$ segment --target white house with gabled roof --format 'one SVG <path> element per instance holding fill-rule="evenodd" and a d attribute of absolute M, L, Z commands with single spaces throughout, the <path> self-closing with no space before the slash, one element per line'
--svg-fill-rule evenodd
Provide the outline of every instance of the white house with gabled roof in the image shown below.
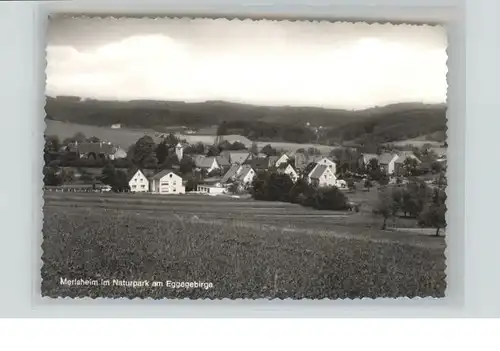
<path fill-rule="evenodd" d="M 164 194 L 185 194 L 185 188 L 183 184 L 183 179 L 178 175 L 171 170 L 163 170 L 151 177 L 150 182 L 151 193 Z"/>
<path fill-rule="evenodd" d="M 309 174 L 308 173 L 307 179 L 310 184 L 314 186 L 320 187 L 327 186 L 336 186 L 337 183 L 337 179 L 330 166 L 317 164 Z"/>
<path fill-rule="evenodd" d="M 274 167 L 279 167 L 280 165 L 288 163 L 291 158 L 285 153 L 281 155 L 275 163 Z"/>
<path fill-rule="evenodd" d="M 148 192 L 149 190 L 149 182 L 147 178 L 144 174 L 139 168 L 129 179 L 129 182 L 128 182 L 130 189 L 131 192 Z"/>
<path fill-rule="evenodd" d="M 336 164 L 332 159 L 325 157 L 323 157 L 316 161 L 317 164 L 319 165 L 323 165 L 327 166 L 331 170 L 334 175 L 336 174 Z"/>

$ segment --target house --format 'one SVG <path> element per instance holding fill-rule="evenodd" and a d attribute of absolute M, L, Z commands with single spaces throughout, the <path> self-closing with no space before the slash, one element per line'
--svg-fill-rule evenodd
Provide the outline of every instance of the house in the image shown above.
<path fill-rule="evenodd" d="M 286 154 L 282 154 L 277 160 L 274 165 L 274 166 L 278 168 L 282 164 L 287 164 L 291 158 Z"/>
<path fill-rule="evenodd" d="M 369 165 L 371 160 L 375 158 L 378 162 L 378 156 L 379 155 L 375 154 L 364 153 L 363 155 L 362 153 L 359 159 L 359 167 L 361 168 L 365 167 Z"/>
<path fill-rule="evenodd" d="M 233 164 L 229 169 L 224 175 L 221 180 L 221 184 L 224 184 L 234 180 L 239 173 L 242 166 L 238 164 Z"/>
<path fill-rule="evenodd" d="M 160 171 L 160 172 L 151 177 L 150 182 L 150 186 L 151 192 L 161 194 L 185 194 L 185 189 L 182 178 L 171 170 L 166 170 Z"/>
<path fill-rule="evenodd" d="M 404 151 L 399 154 L 397 159 L 394 162 L 394 173 L 397 174 L 401 174 L 404 164 L 407 159 L 411 159 L 415 160 L 417 165 L 421 165 L 422 163 L 414 154 L 413 152 L 409 151 Z M 430 169 L 430 165 L 425 166 L 427 167 L 422 167 L 422 170 L 429 169 Z"/>
<path fill-rule="evenodd" d="M 380 167 L 382 171 L 389 175 L 390 175 L 394 174 L 395 170 L 395 162 L 399 157 L 399 155 L 394 153 L 382 153 L 378 158 L 378 162 Z"/>
<path fill-rule="evenodd" d="M 210 157 L 202 155 L 196 155 L 194 158 L 195 167 L 199 169 L 205 170 L 209 173 L 213 171 L 214 170 L 220 169 L 221 167 L 217 161 L 217 158 L 212 156 Z"/>
<path fill-rule="evenodd" d="M 235 164 L 236 163 L 241 165 L 250 158 L 250 152 L 246 151 L 230 151 L 229 154 L 229 161 L 231 164 Z"/>
<path fill-rule="evenodd" d="M 218 195 L 226 193 L 226 188 L 221 186 L 216 185 L 200 184 L 201 185 L 197 185 L 197 192 L 203 193 L 211 195 Z"/>
<path fill-rule="evenodd" d="M 129 182 L 128 182 L 130 189 L 131 192 L 148 192 L 149 190 L 149 182 L 147 178 L 144 174 L 139 168 L 137 171 L 133 172 L 133 173 L 129 178 Z"/>
<path fill-rule="evenodd" d="M 122 159 L 127 157 L 127 153 L 123 148 L 119 147 L 118 146 L 113 156 L 113 159 Z"/>
<path fill-rule="evenodd" d="M 256 174 L 253 168 L 249 165 L 243 165 L 239 171 L 237 173 L 236 177 L 236 181 L 242 184 L 242 185 L 246 185 L 250 184 L 253 180 Z"/>
<path fill-rule="evenodd" d="M 298 152 L 294 156 L 295 169 L 300 170 L 305 169 L 308 164 L 310 163 L 306 154 Z"/>
<path fill-rule="evenodd" d="M 296 182 L 299 177 L 298 173 L 296 171 L 290 164 L 286 163 L 282 164 L 278 167 L 278 172 L 281 173 L 286 174 L 291 178 L 293 182 Z"/>
<path fill-rule="evenodd" d="M 113 160 L 116 152 L 117 148 L 109 142 L 100 141 L 98 142 L 80 142 L 76 141 L 68 145 L 68 151 L 77 153 L 80 158 L 98 159 L 102 159 Z"/>
<path fill-rule="evenodd" d="M 313 186 L 319 187 L 330 186 L 335 186 L 337 180 L 335 175 L 332 171 L 331 168 L 326 165 L 321 165 L 317 164 L 314 168 L 308 175 L 308 182 Z"/>
<path fill-rule="evenodd" d="M 115 129 L 120 129 L 121 128 L 121 124 L 114 124 L 110 126 L 112 127 L 110 128 Z"/>
<path fill-rule="evenodd" d="M 183 152 L 184 148 L 182 144 L 180 142 L 176 145 L 175 149 L 175 153 L 179 161 L 181 161 L 183 158 Z"/>
<path fill-rule="evenodd" d="M 270 168 L 269 159 L 268 157 L 253 157 L 255 158 L 247 159 L 244 164 L 250 165 L 253 169 L 257 171 L 262 170 L 266 170 Z"/>
<path fill-rule="evenodd" d="M 319 165 L 323 165 L 328 166 L 331 170 L 333 174 L 336 174 L 336 164 L 334 160 L 330 158 L 326 157 L 322 157 L 314 161 Z"/>
<path fill-rule="evenodd" d="M 220 168 L 224 169 L 228 169 L 231 165 L 231 164 L 227 158 L 219 155 L 215 157 L 217 163 L 219 167 Z"/>
<path fill-rule="evenodd" d="M 268 156 L 268 166 L 271 167 L 275 167 L 276 163 L 280 157 L 278 156 Z"/>

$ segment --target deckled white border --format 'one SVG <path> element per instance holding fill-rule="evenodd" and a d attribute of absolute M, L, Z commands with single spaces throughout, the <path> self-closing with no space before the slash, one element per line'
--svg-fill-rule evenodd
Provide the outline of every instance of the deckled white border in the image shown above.
<path fill-rule="evenodd" d="M 50 18 L 81 19 L 86 19 L 93 18 L 101 21 L 110 20 L 119 21 L 123 19 L 128 19 L 131 17 L 111 15 L 83 15 L 51 14 Z M 93 298 L 82 296 L 75 297 L 60 296 L 56 298 L 50 297 L 44 297 L 43 301 L 58 299 L 58 300 L 69 299 L 87 300 L 116 299 L 138 299 L 154 301 L 154 298 L 129 297 L 123 296 L 111 297 L 101 297 Z M 170 16 L 148 16 L 132 18 L 134 22 L 149 21 L 159 19 L 182 19 L 189 18 L 194 20 L 199 19 L 207 19 L 206 17 L 182 16 L 172 15 Z M 251 19 L 238 17 L 230 19 L 223 17 L 209 18 L 209 21 L 243 22 L 260 21 L 264 19 Z M 307 21 L 319 26 L 331 23 L 367 23 L 365 22 L 339 21 L 313 20 Z M 196 300 L 210 300 L 214 301 L 221 300 L 247 300 L 239 298 L 232 298 L 229 293 L 225 296 L 195 299 Z M 394 24 L 387 22 L 380 23 L 378 22 L 369 23 L 369 27 L 374 27 L 375 31 L 381 27 L 396 26 L 405 24 Z M 334 299 L 342 301 L 352 300 L 356 301 L 373 299 L 370 297 L 365 298 L 341 299 Z M 45 80 L 46 54 L 45 47 L 43 53 L 44 57 L 43 61 L 44 67 L 42 76 Z M 273 19 L 264 21 L 291 23 L 290 21 L 282 19 L 278 20 Z M 269 301 L 284 300 L 280 298 L 262 298 L 263 301 Z M 39 184 L 41 189 L 43 185 L 42 181 L 43 177 L 41 169 L 40 170 Z M 410 24 L 413 26 L 430 26 L 427 24 Z M 36 288 L 36 299 L 40 294 L 40 289 Z M 408 300 L 411 298 L 402 296 L 397 299 Z M 37 278 L 37 286 L 40 287 L 42 281 Z M 448 265 L 446 265 L 445 274 L 448 274 Z M 40 262 L 39 272 L 44 262 Z M 394 300 L 394 298 L 384 298 L 384 300 Z M 446 244 L 448 244 L 448 236 L 445 237 Z M 429 297 L 424 300 L 430 300 L 436 298 Z M 298 299 L 289 298 L 289 300 L 297 301 Z M 324 300 L 334 301 L 334 300 L 325 298 Z M 190 298 L 183 298 L 189 302 Z M 42 122 L 45 129 L 46 123 Z M 40 243 L 41 246 L 43 240 L 43 236 Z M 182 300 L 182 298 L 176 298 L 176 300 Z M 412 299 L 423 299 L 418 297 Z M 40 197 L 43 195 L 40 190 Z M 447 254 L 447 247 L 444 254 Z M 446 216 L 449 220 L 448 212 Z M 446 290 L 445 295 L 449 295 Z M 42 159 L 42 168 L 43 166 L 43 157 Z M 317 301 L 319 299 L 311 299 Z M 455 237 L 451 236 L 452 240 Z M 447 200 L 448 208 L 449 204 Z"/>
<path fill-rule="evenodd" d="M 92 301 L 92 306 L 105 308 L 112 316 L 140 316 L 207 315 L 307 315 L 311 316 L 414 315 L 456 315 L 478 311 L 478 304 L 470 296 L 487 297 L 500 289 L 492 283 L 495 277 L 484 272 L 474 272 L 484 279 L 474 278 L 470 273 L 467 277 L 479 285 L 490 288 L 489 292 L 482 295 L 475 290 L 468 289 L 468 295 L 464 296 L 464 266 L 465 190 L 474 187 L 476 191 L 486 196 L 495 189 L 481 189 L 478 182 L 465 184 L 465 154 L 469 163 L 474 162 L 472 157 L 495 164 L 494 151 L 495 144 L 486 142 L 480 136 L 488 136 L 495 140 L 492 130 L 484 123 L 480 133 L 470 119 L 467 125 L 473 133 L 467 140 L 473 140 L 477 143 L 481 142 L 493 149 L 473 150 L 471 144 L 465 150 L 465 94 L 464 23 L 458 10 L 458 18 L 450 11 L 440 9 L 435 6 L 456 4 L 460 1 L 403 1 L 400 8 L 358 7 L 307 7 L 306 17 L 316 14 L 320 17 L 389 19 L 398 17 L 410 20 L 421 21 L 431 17 L 432 22 L 436 20 L 436 12 L 450 21 L 449 40 L 449 109 L 448 113 L 449 173 L 448 202 L 453 204 L 448 211 L 450 231 L 454 233 L 454 238 L 448 240 L 447 260 L 448 268 L 448 298 L 436 300 L 428 299 L 399 300 L 311 301 L 270 301 L 265 300 L 209 301 L 180 301 L 176 300 L 142 301 L 102 300 Z M 36 68 L 29 67 L 29 60 L 25 60 L 24 81 L 20 82 L 20 75 L 9 76 L 4 82 L 4 90 L 9 91 L 16 101 L 13 86 L 24 89 L 31 87 L 26 81 L 37 82 L 31 86 L 32 91 L 26 91 L 23 101 L 27 104 L 38 99 L 38 109 L 31 106 L 20 107 L 5 101 L 23 120 L 4 124 L 14 131 L 16 126 L 26 128 L 18 131 L 19 135 L 9 146 L 14 145 L 28 136 L 37 142 L 22 149 L 32 156 L 33 163 L 23 172 L 19 169 L 19 188 L 10 187 L 4 191 L 18 191 L 6 196 L 11 206 L 5 206 L 6 212 L 12 216 L 5 218 L 18 218 L 16 229 L 14 221 L 7 221 L 10 236 L 13 229 L 25 230 L 24 236 L 18 243 L 31 243 L 31 253 L 21 256 L 33 264 L 29 284 L 32 288 L 28 297 L 24 290 L 13 294 L 7 294 L 4 288 L 2 302 L 7 307 L 11 306 L 24 307 L 24 315 L 32 309 L 25 304 L 31 301 L 34 313 L 38 315 L 54 315 L 67 314 L 85 316 L 100 316 L 104 311 L 88 309 L 90 303 L 84 300 L 44 301 L 37 299 L 39 286 L 33 276 L 39 276 L 40 242 L 34 239 L 33 233 L 38 233 L 40 229 L 41 202 L 36 199 L 36 193 L 40 193 L 41 153 L 43 122 L 43 91 L 44 77 L 38 73 L 43 71 L 43 59 L 40 55 L 44 47 L 44 31 L 46 14 L 58 8 L 65 12 L 88 13 L 90 9 L 101 8 L 97 12 L 113 13 L 112 2 L 102 2 L 86 5 L 79 2 L 42 4 L 20 4 L 6 5 L 2 3 L 0 9 L 10 6 L 10 15 L 19 21 L 31 21 L 34 15 L 35 22 L 25 27 L 31 32 L 22 34 L 20 40 L 32 41 L 35 34 L 39 39 L 35 47 L 27 47 L 20 53 L 35 55 Z M 228 12 L 222 3 L 211 6 L 199 2 L 183 0 L 182 5 L 171 6 L 178 13 L 201 13 L 193 10 L 199 5 L 203 13 L 271 14 L 281 13 L 286 17 L 295 17 L 303 13 L 304 7 L 277 6 L 284 1 L 274 1 L 275 7 L 256 7 L 234 6 Z M 494 213 L 491 208 L 480 208 L 481 202 L 478 197 L 468 192 L 477 208 L 468 208 L 467 222 L 472 222 L 479 229 L 475 240 L 468 236 L 468 252 L 465 258 L 470 257 L 472 248 L 479 248 L 479 237 L 487 238 L 492 229 L 487 226 L 488 219 L 479 222 L 479 210 L 490 215 L 489 223 L 493 225 Z M 168 14 L 165 4 L 152 6 L 152 2 L 136 2 L 131 8 L 140 9 L 144 12 Z M 18 282 L 13 286 L 28 288 L 26 281 L 18 278 L 21 272 L 19 267 L 19 272 L 7 275 L 7 281 Z M 476 29 L 482 29 L 480 16 L 491 18 L 491 12 L 484 10 L 476 15 Z M 498 258 L 491 254 L 491 243 L 483 241 L 481 246 L 489 259 Z M 336 4 L 349 5 L 375 2 L 371 1 L 337 1 Z M 20 214 L 31 215 L 32 221 L 19 220 L 19 211 L 24 207 Z M 2 258 L 11 257 L 13 262 L 21 263 L 8 250 Z M 378 1 L 377 4 L 394 5 L 397 1 Z M 484 177 L 495 182 L 494 170 Z M 490 92 L 490 106 L 498 99 Z M 490 157 L 481 156 L 477 151 L 488 152 Z M 6 182 L 11 176 L 2 175 L 0 179 Z M 490 269 L 500 266 L 494 262 L 490 262 Z M 28 204 L 26 195 L 31 195 L 31 208 Z M 487 44 L 476 38 L 475 45 Z M 125 2 L 120 2 L 120 9 L 125 8 Z M 35 7 L 43 11 L 31 12 Z M 19 11 L 11 10 L 15 5 Z M 482 35 L 489 34 L 483 29 Z M 485 0 L 475 0 L 476 4 Z M 477 115 L 476 119 L 485 118 Z M 487 79 L 483 72 L 482 78 Z M 10 246 L 2 245 L 3 249 Z"/>

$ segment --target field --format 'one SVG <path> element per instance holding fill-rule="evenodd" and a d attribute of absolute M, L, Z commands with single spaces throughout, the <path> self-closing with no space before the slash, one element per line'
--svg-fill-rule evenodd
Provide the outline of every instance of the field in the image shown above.
<path fill-rule="evenodd" d="M 157 137 L 155 131 L 146 129 L 142 130 L 125 128 L 115 129 L 108 127 L 85 125 L 50 120 L 46 120 L 47 126 L 45 134 L 48 135 L 58 136 L 61 140 L 74 136 L 78 131 L 89 137 L 94 136 L 100 139 L 108 141 L 127 150 L 129 146 L 135 143 L 138 139 L 147 134 L 157 143 L 161 142 L 161 138 Z M 258 148 L 262 148 L 266 145 L 271 144 L 273 148 L 294 151 L 300 148 L 306 148 L 315 147 L 319 149 L 324 153 L 328 153 L 333 147 L 324 145 L 314 144 L 303 144 L 280 142 L 257 142 Z M 216 136 L 208 135 L 199 135 L 192 134 L 183 136 L 189 143 L 193 143 L 201 142 L 207 144 L 213 144 Z"/>
<path fill-rule="evenodd" d="M 126 194 L 88 194 L 46 193 L 44 206 L 42 292 L 44 296 L 139 297 L 206 298 L 337 298 L 420 296 L 443 297 L 445 288 L 444 239 L 418 234 L 409 231 L 379 231 L 380 219 L 374 218 L 366 211 L 351 213 L 317 211 L 292 204 L 195 195 L 173 196 Z M 70 287 L 59 284 L 60 278 L 76 279 L 80 278 L 101 279 L 195 281 L 212 282 L 212 289 L 180 289 L 141 287 L 131 288 L 116 286 Z"/>

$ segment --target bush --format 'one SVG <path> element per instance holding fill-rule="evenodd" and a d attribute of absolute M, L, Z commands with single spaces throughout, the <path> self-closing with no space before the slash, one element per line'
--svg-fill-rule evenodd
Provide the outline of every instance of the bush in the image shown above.
<path fill-rule="evenodd" d="M 328 187 L 324 188 L 318 188 L 315 192 L 313 198 L 313 203 L 312 207 L 319 210 L 348 210 L 348 205 L 347 198 L 338 188 L 334 187 Z"/>
<path fill-rule="evenodd" d="M 288 175 L 274 172 L 261 172 L 257 174 L 252 183 L 252 189 L 251 194 L 253 198 L 257 200 L 290 202 L 290 190 L 294 187 L 294 183 Z"/>

